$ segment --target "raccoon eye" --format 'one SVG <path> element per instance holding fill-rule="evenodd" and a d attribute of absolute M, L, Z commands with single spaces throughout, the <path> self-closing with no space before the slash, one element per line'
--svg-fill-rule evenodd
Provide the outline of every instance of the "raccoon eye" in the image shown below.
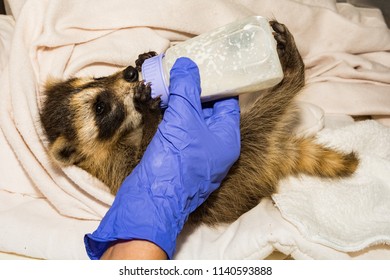
<path fill-rule="evenodd" d="M 104 113 L 105 109 L 105 107 L 106 107 L 104 102 L 100 101 L 101 102 L 96 102 L 95 107 L 95 111 L 96 115 L 100 115 Z"/>

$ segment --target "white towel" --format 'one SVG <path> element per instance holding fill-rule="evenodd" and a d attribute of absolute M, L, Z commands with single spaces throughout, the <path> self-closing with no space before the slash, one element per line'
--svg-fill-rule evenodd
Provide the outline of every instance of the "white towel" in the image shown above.
<path fill-rule="evenodd" d="M 386 243 L 390 245 L 390 128 L 382 126 L 375 121 L 365 121 L 335 130 L 325 129 L 318 133 L 319 141 L 348 152 L 352 150 L 357 152 L 361 161 L 356 174 L 350 178 L 339 180 L 330 180 L 311 177 L 302 175 L 297 178 L 289 178 L 281 182 L 279 194 L 274 194 L 273 198 L 285 219 L 295 225 L 308 240 L 319 243 L 344 252 L 352 252 L 361 250 L 371 245 Z"/>

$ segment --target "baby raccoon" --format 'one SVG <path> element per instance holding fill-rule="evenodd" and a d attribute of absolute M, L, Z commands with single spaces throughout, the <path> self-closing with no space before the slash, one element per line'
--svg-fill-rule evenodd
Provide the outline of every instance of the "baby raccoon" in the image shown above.
<path fill-rule="evenodd" d="M 233 166 L 219 189 L 212 193 L 208 199 L 190 216 L 189 220 L 192 224 L 203 223 L 210 225 L 232 222 L 259 203 L 260 198 L 271 196 L 276 190 L 279 179 L 300 173 L 327 178 L 338 178 L 352 175 L 360 162 L 354 153 L 343 153 L 316 143 L 315 137 L 303 138 L 295 136 L 293 132 L 298 122 L 298 112 L 292 98 L 304 87 L 304 65 L 291 34 L 285 26 L 275 21 L 271 21 L 279 56 L 284 72 L 284 79 L 277 85 L 266 92 L 253 103 L 249 109 L 241 113 L 241 153 L 239 159 Z M 51 157 L 63 165 L 76 165 L 100 179 L 110 188 L 114 195 L 125 178 L 139 162 L 157 127 L 162 118 L 162 113 L 159 107 L 160 98 L 152 99 L 150 86 L 138 80 L 138 72 L 144 60 L 157 54 L 151 52 L 139 56 L 135 68 L 131 66 L 108 77 L 96 78 L 74 78 L 64 81 L 48 81 L 46 88 L 46 98 L 40 118 L 49 143 L 49 152 Z"/>

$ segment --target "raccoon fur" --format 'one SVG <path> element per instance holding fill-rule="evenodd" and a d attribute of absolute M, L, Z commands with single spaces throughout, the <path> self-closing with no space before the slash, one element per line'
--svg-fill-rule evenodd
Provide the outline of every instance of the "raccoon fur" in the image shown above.
<path fill-rule="evenodd" d="M 241 113 L 241 154 L 218 189 L 196 210 L 190 216 L 188 222 L 192 224 L 203 223 L 210 225 L 232 222 L 259 203 L 261 198 L 268 197 L 277 191 L 278 180 L 290 175 L 305 174 L 327 178 L 339 178 L 349 176 L 354 173 L 359 163 L 357 156 L 353 153 L 344 153 L 318 144 L 314 137 L 302 138 L 294 135 L 294 129 L 299 122 L 298 111 L 293 99 L 304 86 L 304 64 L 295 44 L 293 37 L 285 26 L 275 21 L 271 21 L 278 52 L 285 77 L 279 84 L 263 93 L 247 110 Z M 41 121 L 49 143 L 48 151 L 53 159 L 63 165 L 76 165 L 103 181 L 114 195 L 123 181 L 138 163 L 155 132 L 163 116 L 159 106 L 160 98 L 152 99 L 150 86 L 139 80 L 138 73 L 144 60 L 157 54 L 150 52 L 139 56 L 135 68 L 131 66 L 108 77 L 94 78 L 72 78 L 65 81 L 52 80 L 47 82 L 45 93 L 46 98 L 41 114 Z"/>

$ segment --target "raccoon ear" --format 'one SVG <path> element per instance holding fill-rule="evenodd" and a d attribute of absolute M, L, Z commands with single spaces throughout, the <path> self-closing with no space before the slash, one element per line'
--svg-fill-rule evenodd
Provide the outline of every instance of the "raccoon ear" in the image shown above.
<path fill-rule="evenodd" d="M 47 91 L 47 92 L 52 90 L 55 86 L 63 82 L 63 80 L 49 76 L 46 80 L 44 86 L 45 91 Z"/>
<path fill-rule="evenodd" d="M 49 146 L 49 151 L 52 157 L 63 165 L 71 165 L 75 164 L 80 161 L 81 157 L 78 153 L 77 149 L 75 145 L 72 141 L 67 140 L 64 136 L 60 136 Z"/>

